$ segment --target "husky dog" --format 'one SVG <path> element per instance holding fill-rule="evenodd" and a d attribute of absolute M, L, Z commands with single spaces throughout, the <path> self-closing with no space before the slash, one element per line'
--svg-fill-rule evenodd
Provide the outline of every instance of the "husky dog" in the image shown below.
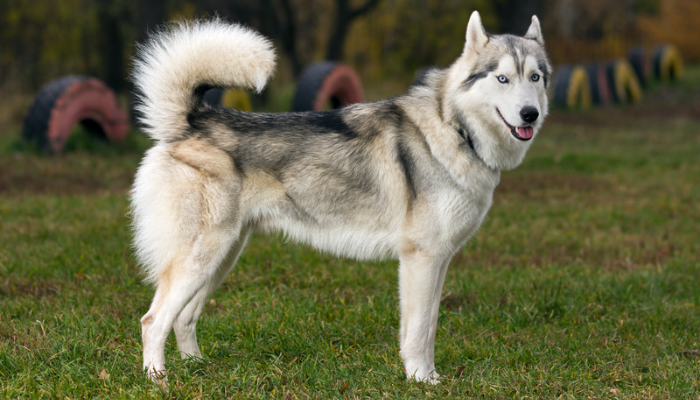
<path fill-rule="evenodd" d="M 469 19 L 463 53 L 448 69 L 429 71 L 422 84 L 412 87 L 406 95 L 372 103 L 358 104 L 332 111 L 272 114 L 252 113 L 208 105 L 201 98 L 210 87 L 235 87 L 262 90 L 273 72 L 275 56 L 269 41 L 255 32 L 220 20 L 178 23 L 167 27 L 139 48 L 133 76 L 140 98 L 138 109 L 145 130 L 156 142 L 142 160 L 131 195 L 136 252 L 148 280 L 157 287 L 150 309 L 142 319 L 143 367 L 155 380 L 165 372 L 164 344 L 172 328 L 182 357 L 201 357 L 194 328 L 206 301 L 232 268 L 252 231 L 277 232 L 331 254 L 362 259 L 395 258 L 399 259 L 400 353 L 408 379 L 438 383 L 434 362 L 434 342 L 442 287 L 450 259 L 479 228 L 491 204 L 502 171 L 519 165 L 548 112 L 546 90 L 551 72 L 538 19 L 534 16 L 525 37 L 486 34 L 477 11 Z"/>

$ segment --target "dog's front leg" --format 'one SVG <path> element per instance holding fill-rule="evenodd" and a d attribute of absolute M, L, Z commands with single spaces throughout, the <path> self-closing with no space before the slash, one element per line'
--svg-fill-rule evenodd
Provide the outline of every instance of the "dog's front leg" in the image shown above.
<path fill-rule="evenodd" d="M 404 363 L 404 367 L 408 378 L 418 381 L 426 381 L 434 384 L 439 383 L 437 374 L 434 367 L 433 352 L 433 343 L 437 318 L 437 308 L 444 279 L 443 269 L 446 269 L 447 262 L 441 258 L 430 255 L 418 250 L 414 250 L 400 256 L 399 279 L 399 286 L 401 310 L 400 345 L 400 353 Z"/>
<path fill-rule="evenodd" d="M 433 298 L 433 303 L 431 313 L 430 331 L 429 333 L 427 349 L 428 355 L 427 357 L 429 368 L 433 370 L 431 374 L 431 379 L 436 380 L 439 378 L 439 374 L 435 371 L 434 358 L 434 348 L 439 312 L 439 308 L 441 297 L 441 295 L 445 279 L 449 264 L 449 259 L 445 261 L 441 266 L 439 275 Z"/>

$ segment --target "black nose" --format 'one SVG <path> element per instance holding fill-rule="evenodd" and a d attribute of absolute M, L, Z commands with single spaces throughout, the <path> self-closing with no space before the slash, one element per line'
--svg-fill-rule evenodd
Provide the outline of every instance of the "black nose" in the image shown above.
<path fill-rule="evenodd" d="M 534 107 L 530 106 L 526 106 L 521 109 L 520 113 L 521 117 L 525 122 L 530 123 L 531 123 L 537 120 L 539 114 L 538 110 Z"/>

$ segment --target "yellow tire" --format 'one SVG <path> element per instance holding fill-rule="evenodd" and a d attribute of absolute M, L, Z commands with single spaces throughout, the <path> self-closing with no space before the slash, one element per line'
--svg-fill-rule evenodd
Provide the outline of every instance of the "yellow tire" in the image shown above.
<path fill-rule="evenodd" d="M 248 112 L 252 111 L 252 108 L 249 96 L 247 92 L 242 90 L 236 89 L 226 89 L 222 95 L 221 100 L 221 105 L 226 107 Z"/>
<path fill-rule="evenodd" d="M 640 101 L 642 97 L 642 88 L 632 67 L 625 59 L 619 59 L 610 62 L 607 67 L 608 81 L 610 85 L 613 100 L 617 103 L 635 103 Z"/>
<path fill-rule="evenodd" d="M 671 45 L 661 45 L 656 47 L 654 52 L 653 65 L 654 75 L 656 79 L 666 83 L 680 79 L 683 73 L 683 63 L 681 55 L 677 48 Z"/>
<path fill-rule="evenodd" d="M 587 109 L 591 107 L 592 101 L 589 79 L 586 69 L 583 66 L 577 65 L 571 66 L 562 66 L 557 69 L 552 91 L 554 104 L 558 106 L 570 109 Z"/>

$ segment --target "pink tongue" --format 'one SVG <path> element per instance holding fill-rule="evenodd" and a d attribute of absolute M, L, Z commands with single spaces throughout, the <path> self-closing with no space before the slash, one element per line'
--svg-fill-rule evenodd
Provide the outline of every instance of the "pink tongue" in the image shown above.
<path fill-rule="evenodd" d="M 533 127 L 527 126 L 529 127 L 519 127 L 517 128 L 519 136 L 524 139 L 531 139 L 534 134 L 534 131 Z"/>

